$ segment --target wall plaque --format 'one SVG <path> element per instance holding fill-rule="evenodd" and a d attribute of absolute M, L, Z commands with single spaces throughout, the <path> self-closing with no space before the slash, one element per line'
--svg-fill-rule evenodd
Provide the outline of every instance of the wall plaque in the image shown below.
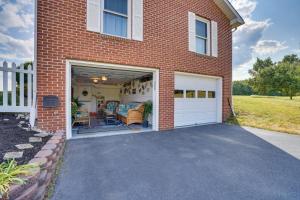
<path fill-rule="evenodd" d="M 59 98 L 56 96 L 51 95 L 47 96 L 43 96 L 43 107 L 46 108 L 55 108 L 59 106 Z"/>

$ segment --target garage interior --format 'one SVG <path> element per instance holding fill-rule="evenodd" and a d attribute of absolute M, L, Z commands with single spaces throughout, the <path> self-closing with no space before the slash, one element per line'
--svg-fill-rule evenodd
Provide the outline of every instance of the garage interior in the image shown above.
<path fill-rule="evenodd" d="M 72 119 L 72 137 L 94 134 L 102 135 L 126 132 L 130 131 L 135 132 L 142 132 L 152 130 L 153 124 L 153 110 L 152 106 L 153 96 L 153 73 L 151 72 L 139 71 L 92 67 L 78 66 L 72 66 L 71 71 L 71 77 Z"/>

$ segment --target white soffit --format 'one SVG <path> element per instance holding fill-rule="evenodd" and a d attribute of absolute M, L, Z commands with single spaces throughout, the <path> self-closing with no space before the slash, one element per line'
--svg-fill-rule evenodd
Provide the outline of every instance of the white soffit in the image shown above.
<path fill-rule="evenodd" d="M 229 17 L 232 28 L 236 28 L 244 24 L 245 23 L 243 19 L 239 14 L 228 0 L 214 0 L 214 1 L 217 5 L 227 17 L 228 19 Z"/>

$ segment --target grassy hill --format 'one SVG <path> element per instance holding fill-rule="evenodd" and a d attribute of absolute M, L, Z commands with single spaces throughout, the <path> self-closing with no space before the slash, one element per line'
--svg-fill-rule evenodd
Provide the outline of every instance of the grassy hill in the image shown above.
<path fill-rule="evenodd" d="M 295 97 L 294 100 L 291 100 L 287 97 L 277 97 L 255 96 L 234 96 L 233 101 L 234 109 L 237 115 L 237 119 L 230 119 L 229 122 L 231 123 L 249 126 L 271 130 L 290 133 L 295 134 L 300 134 L 300 97 Z"/>

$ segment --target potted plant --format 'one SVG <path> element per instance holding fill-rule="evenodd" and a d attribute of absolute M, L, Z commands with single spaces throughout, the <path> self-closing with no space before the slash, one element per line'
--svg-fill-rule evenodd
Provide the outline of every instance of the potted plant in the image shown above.
<path fill-rule="evenodd" d="M 78 107 L 76 103 L 74 102 L 71 103 L 71 108 L 72 122 L 72 124 L 75 119 L 76 115 L 78 111 Z"/>
<path fill-rule="evenodd" d="M 148 101 L 144 103 L 144 116 L 143 116 L 144 118 L 143 127 L 147 128 L 148 126 L 149 128 L 149 123 L 148 119 L 150 115 L 151 113 L 152 115 L 152 112 L 153 106 L 151 101 Z"/>
<path fill-rule="evenodd" d="M 82 105 L 79 101 L 78 98 L 72 98 L 71 107 L 72 122 L 74 121 L 77 113 L 79 109 Z"/>

